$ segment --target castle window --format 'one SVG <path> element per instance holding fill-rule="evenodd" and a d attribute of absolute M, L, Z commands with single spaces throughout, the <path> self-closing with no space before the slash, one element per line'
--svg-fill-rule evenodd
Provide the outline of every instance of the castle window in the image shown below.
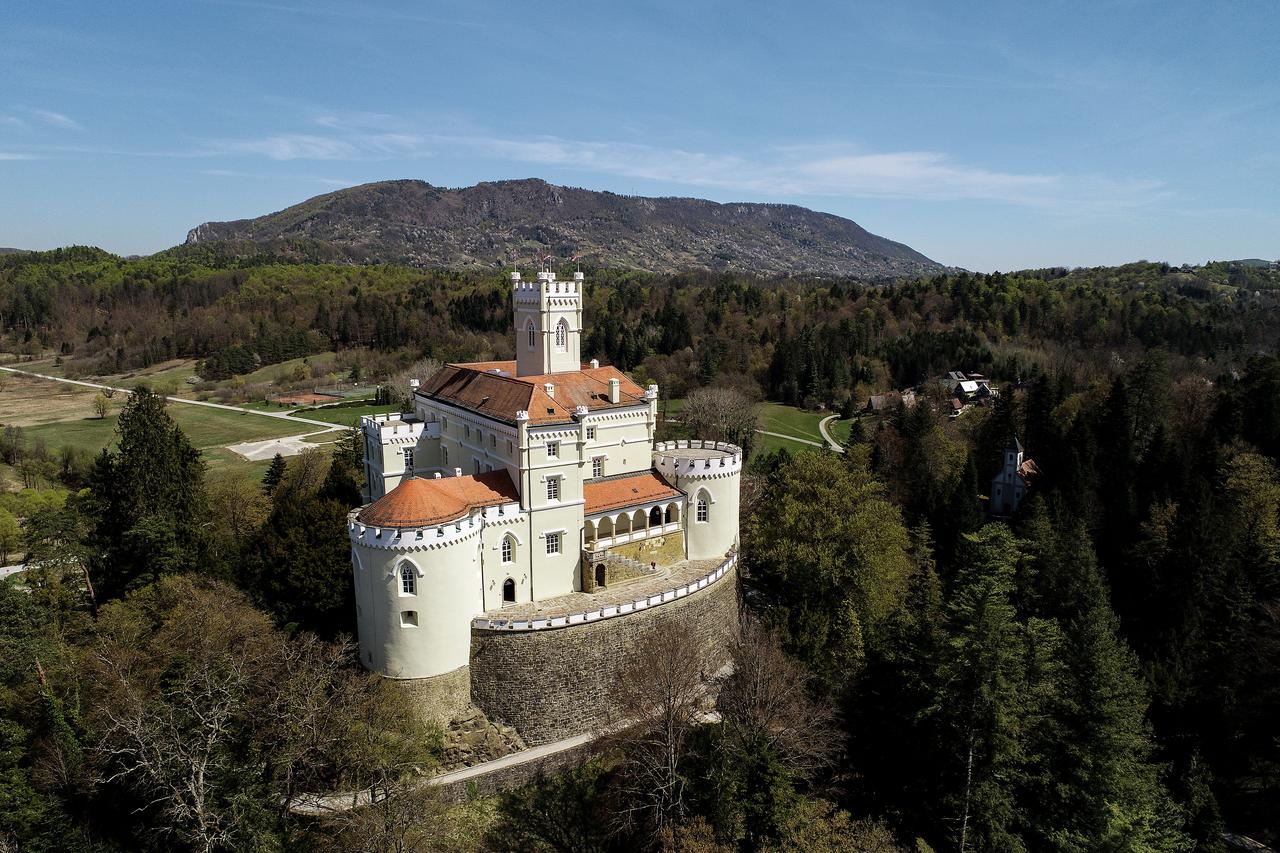
<path fill-rule="evenodd" d="M 514 549 L 512 537 L 506 536 L 503 540 L 501 546 L 501 560 L 503 564 L 513 563 L 513 557 Z"/>
<path fill-rule="evenodd" d="M 546 534 L 546 551 L 547 555 L 557 555 L 561 553 L 561 547 L 562 533 L 560 532 Z"/>
<path fill-rule="evenodd" d="M 709 504 L 704 494 L 698 497 L 696 508 L 696 522 L 707 522 L 709 517 Z"/>
<path fill-rule="evenodd" d="M 546 451 L 548 458 L 558 458 L 559 452 L 559 441 L 549 441 L 546 445 Z"/>
<path fill-rule="evenodd" d="M 400 623 L 401 627 L 418 627 L 418 615 L 417 611 L 410 610 L 406 611 L 402 611 L 400 615 Z"/>
<path fill-rule="evenodd" d="M 408 564 L 403 564 L 400 569 L 401 587 L 401 593 L 404 595 L 416 595 L 416 578 L 414 570 L 412 566 Z"/>
<path fill-rule="evenodd" d="M 567 347 L 567 322 L 562 318 L 557 325 L 555 331 L 555 345 L 557 350 L 564 351 Z"/>
<path fill-rule="evenodd" d="M 503 588 L 503 600 L 504 604 L 511 603 L 515 603 L 516 599 L 515 594 L 515 583 L 513 579 L 508 578 L 504 581 Z"/>
<path fill-rule="evenodd" d="M 403 451 L 404 466 L 406 471 L 412 471 L 414 466 L 414 450 L 411 448 L 405 448 Z"/>
<path fill-rule="evenodd" d="M 479 459 L 473 459 L 473 474 L 478 476 L 481 472 L 481 463 Z"/>
<path fill-rule="evenodd" d="M 513 445 L 512 441 L 508 438 L 507 444 L 507 448 L 508 456 L 511 456 L 513 452 Z"/>
<path fill-rule="evenodd" d="M 483 444 L 483 433 L 481 429 L 477 429 L 476 434 L 476 439 L 478 444 Z"/>
<path fill-rule="evenodd" d="M 604 456 L 597 456 L 592 459 L 592 477 L 597 478 L 604 476 Z"/>
<path fill-rule="evenodd" d="M 496 434 L 491 433 L 489 437 L 490 441 L 490 448 L 496 448 Z"/>
<path fill-rule="evenodd" d="M 595 440 L 596 436 L 596 426 L 588 426 L 586 429 L 586 439 L 590 441 Z"/>
<path fill-rule="evenodd" d="M 464 437 L 468 439 L 471 437 L 471 429 L 470 425 L 464 425 Z"/>
<path fill-rule="evenodd" d="M 447 430 L 448 424 L 447 418 L 441 416 L 441 427 L 442 431 Z"/>
<path fill-rule="evenodd" d="M 526 322 L 527 344 L 528 348 L 533 349 L 536 345 L 536 331 L 532 320 L 531 319 Z"/>
<path fill-rule="evenodd" d="M 546 481 L 547 495 L 548 501 L 559 501 L 561 496 L 561 477 L 551 477 Z"/>
<path fill-rule="evenodd" d="M 448 452 L 447 447 L 441 446 L 442 460 L 442 464 L 446 466 L 448 465 Z"/>

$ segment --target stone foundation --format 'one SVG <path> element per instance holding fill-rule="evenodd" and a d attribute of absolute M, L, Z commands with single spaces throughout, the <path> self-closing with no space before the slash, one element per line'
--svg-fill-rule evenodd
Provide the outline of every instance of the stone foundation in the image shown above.
<path fill-rule="evenodd" d="M 712 585 L 686 597 L 628 615 L 569 627 L 531 631 L 502 631 L 473 629 L 470 666 L 471 700 L 491 718 L 515 727 L 530 745 L 551 742 L 602 727 L 617 714 L 612 691 L 637 644 L 657 631 L 676 631 L 694 641 L 705 641 L 709 652 L 704 672 L 716 672 L 727 659 L 727 642 L 738 630 L 737 567 Z"/>
<path fill-rule="evenodd" d="M 447 728 L 451 721 L 468 716 L 473 710 L 471 706 L 471 680 L 468 665 L 435 677 L 418 679 L 389 679 L 396 687 L 409 695 L 414 706 L 424 720 L 438 724 L 443 728 Z"/>

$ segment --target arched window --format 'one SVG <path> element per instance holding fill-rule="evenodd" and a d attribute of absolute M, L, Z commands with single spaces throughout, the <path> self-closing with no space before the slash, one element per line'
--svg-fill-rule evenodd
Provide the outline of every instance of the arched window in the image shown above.
<path fill-rule="evenodd" d="M 527 344 L 529 349 L 533 349 L 536 345 L 536 333 L 533 321 L 531 319 L 526 321 Z"/>
<path fill-rule="evenodd" d="M 709 517 L 709 504 L 705 493 L 700 493 L 697 499 L 696 510 L 696 522 L 707 522 Z"/>
<path fill-rule="evenodd" d="M 649 517 L 649 527 L 660 526 L 663 522 L 662 512 L 660 508 L 654 507 L 650 510 Z"/>
<path fill-rule="evenodd" d="M 515 583 L 513 579 L 508 578 L 504 581 L 503 588 L 503 603 L 513 603 L 516 601 L 515 588 Z"/>
<path fill-rule="evenodd" d="M 416 576 L 413 567 L 406 563 L 401 565 L 400 573 L 401 583 L 401 591 L 403 595 L 416 595 Z"/>
<path fill-rule="evenodd" d="M 513 538 L 509 535 L 503 538 L 501 545 L 501 560 L 503 564 L 513 562 L 514 551 Z"/>
<path fill-rule="evenodd" d="M 567 322 L 562 318 L 558 323 L 555 330 L 555 345 L 557 349 L 562 351 L 567 348 Z"/>

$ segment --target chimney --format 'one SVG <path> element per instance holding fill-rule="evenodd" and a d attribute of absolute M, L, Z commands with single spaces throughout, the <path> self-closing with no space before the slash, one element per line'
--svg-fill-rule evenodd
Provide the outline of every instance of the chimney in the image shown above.
<path fill-rule="evenodd" d="M 555 385 L 552 383 L 545 383 L 544 388 L 546 395 L 554 400 L 555 389 Z"/>
<path fill-rule="evenodd" d="M 462 477 L 462 469 L 459 467 L 454 467 L 454 477 Z"/>
<path fill-rule="evenodd" d="M 434 473 L 434 479 L 441 479 L 441 473 L 437 471 L 437 472 Z"/>
<path fill-rule="evenodd" d="M 619 403 L 621 394 L 620 389 L 620 379 L 616 378 L 611 378 L 609 381 L 609 396 L 610 402 L 615 404 Z"/>
<path fill-rule="evenodd" d="M 593 369 L 599 369 L 599 363 L 598 359 L 590 359 L 590 367 Z"/>

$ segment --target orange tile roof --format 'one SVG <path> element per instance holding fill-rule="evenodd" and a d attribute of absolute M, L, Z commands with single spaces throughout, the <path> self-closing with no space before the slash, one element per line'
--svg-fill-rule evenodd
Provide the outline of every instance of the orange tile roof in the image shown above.
<path fill-rule="evenodd" d="M 581 405 L 594 410 L 635 405 L 644 401 L 644 390 L 615 367 L 584 368 L 578 371 L 543 375 L 515 376 L 516 365 L 514 361 L 446 365 L 417 392 L 427 397 L 456 405 L 497 420 L 514 423 L 517 411 L 528 411 L 530 424 L 562 423 L 571 421 L 575 407 Z M 620 403 L 614 404 L 609 401 L 609 381 L 612 377 L 620 380 Z M 546 394 L 544 386 L 548 383 L 554 384 L 554 398 Z"/>
<path fill-rule="evenodd" d="M 584 514 L 589 515 L 630 506 L 643 504 L 671 497 L 679 497 L 684 494 L 672 486 L 654 469 L 643 473 L 616 476 L 586 481 L 583 485 L 585 503 Z"/>
<path fill-rule="evenodd" d="M 422 527 L 458 519 L 478 508 L 519 501 L 519 494 L 508 473 L 504 470 L 463 477 L 443 477 L 439 479 L 413 478 L 404 480 L 393 490 L 360 511 L 357 518 L 362 523 L 378 527 Z"/>

